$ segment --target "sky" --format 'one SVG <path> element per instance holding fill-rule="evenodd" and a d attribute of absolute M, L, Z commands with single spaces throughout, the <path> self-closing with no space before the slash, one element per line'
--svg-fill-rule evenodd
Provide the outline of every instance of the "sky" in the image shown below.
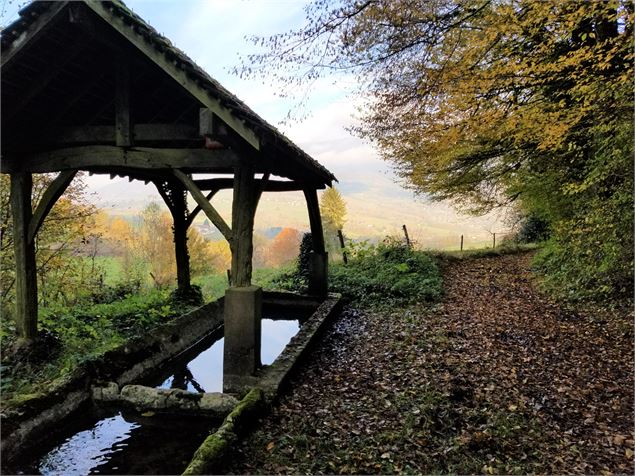
<path fill-rule="evenodd" d="M 361 102 L 350 93 L 351 80 L 343 77 L 336 82 L 331 78 L 321 79 L 309 90 L 296 91 L 296 98 L 307 94 L 302 112 L 308 115 L 307 119 L 282 124 L 289 110 L 298 105 L 297 99 L 287 99 L 275 94 L 282 87 L 259 79 L 242 79 L 231 72 L 250 53 L 257 52 L 256 47 L 245 37 L 252 36 L 267 36 L 301 27 L 304 22 L 305 0 L 128 0 L 126 4 L 268 122 L 277 127 L 294 142 L 333 172 L 338 179 L 349 208 L 349 218 L 353 218 L 359 235 L 362 229 L 361 224 L 367 214 L 377 214 L 376 208 L 385 202 L 387 209 L 392 210 L 393 220 L 384 220 L 372 230 L 373 234 L 394 233 L 406 220 L 425 234 L 427 226 L 435 226 L 440 229 L 447 223 L 451 234 L 456 235 L 463 230 L 486 235 L 490 231 L 504 232 L 507 227 L 494 216 L 476 219 L 457 214 L 449 204 L 432 204 L 403 189 L 391 171 L 390 164 L 381 160 L 371 145 L 350 134 L 346 128 L 355 124 L 356 106 Z M 2 24 L 6 24 L 17 17 L 16 12 L 22 1 L 0 0 L 3 9 Z M 102 187 L 108 187 L 108 176 L 94 176 L 88 178 L 90 187 L 99 193 Z M 369 221 L 378 220 L 369 216 Z"/>

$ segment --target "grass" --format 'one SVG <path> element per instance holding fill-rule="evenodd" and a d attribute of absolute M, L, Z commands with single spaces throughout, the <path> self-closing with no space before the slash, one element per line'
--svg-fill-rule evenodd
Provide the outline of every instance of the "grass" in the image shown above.
<path fill-rule="evenodd" d="M 523 244 L 513 243 L 504 243 L 494 249 L 490 247 L 486 248 L 472 249 L 461 251 L 456 250 L 452 251 L 447 251 L 429 250 L 428 252 L 433 256 L 439 259 L 449 259 L 453 260 L 468 259 L 499 256 L 524 252 L 539 249 L 541 245 L 534 243 Z"/>
<path fill-rule="evenodd" d="M 192 279 L 192 283 L 200 286 L 205 302 L 217 299 L 224 296 L 226 290 L 229 285 L 226 273 L 208 275 L 199 276 Z M 282 274 L 289 271 L 285 268 L 257 268 L 253 270 L 252 283 L 265 289 L 270 290 L 280 289 L 281 287 L 276 283 L 276 278 Z"/>
<path fill-rule="evenodd" d="M 101 356 L 106 352 L 119 346 L 132 337 L 143 333 L 185 312 L 185 308 L 172 302 L 167 291 L 154 290 L 141 294 L 129 295 L 115 302 L 100 304 L 86 304 L 70 308 L 62 306 L 47 307 L 40 310 L 39 317 L 40 336 L 34 349 L 29 354 L 3 352 L 1 383 L 3 406 L 6 407 L 20 401 L 26 395 L 36 393 L 49 385 L 55 380 L 69 374 L 83 362 Z M 14 332 L 11 320 L 2 319 L 4 349 L 11 349 Z"/>

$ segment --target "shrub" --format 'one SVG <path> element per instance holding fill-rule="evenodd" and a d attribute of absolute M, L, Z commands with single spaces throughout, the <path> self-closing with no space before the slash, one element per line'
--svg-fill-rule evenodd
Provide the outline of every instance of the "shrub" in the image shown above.
<path fill-rule="evenodd" d="M 334 265 L 330 267 L 329 278 L 330 289 L 360 303 L 379 305 L 384 304 L 403 304 L 436 300 L 442 295 L 442 279 L 435 260 L 425 252 L 413 250 L 396 239 L 388 238 L 376 246 L 370 246 L 365 243 L 351 246 L 348 251 L 350 257 L 348 265 Z"/>
<path fill-rule="evenodd" d="M 534 243 L 544 241 L 550 237 L 550 231 L 548 222 L 534 214 L 530 214 L 523 219 L 522 219 L 519 230 L 515 238 L 518 243 Z"/>

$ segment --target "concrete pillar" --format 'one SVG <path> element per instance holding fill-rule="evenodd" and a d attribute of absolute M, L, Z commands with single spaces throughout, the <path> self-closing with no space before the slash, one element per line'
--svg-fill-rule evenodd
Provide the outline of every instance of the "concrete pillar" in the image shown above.
<path fill-rule="evenodd" d="M 226 290 L 224 306 L 224 348 L 223 371 L 223 391 L 228 392 L 240 391 L 248 384 L 249 378 L 261 365 L 260 357 L 261 353 L 261 325 L 262 303 L 262 288 L 255 286 L 247 286 L 243 287 L 231 287 Z"/>
<path fill-rule="evenodd" d="M 320 253 L 313 251 L 310 253 L 309 270 L 309 294 L 313 296 L 326 297 L 328 290 L 328 253 L 324 252 Z"/>

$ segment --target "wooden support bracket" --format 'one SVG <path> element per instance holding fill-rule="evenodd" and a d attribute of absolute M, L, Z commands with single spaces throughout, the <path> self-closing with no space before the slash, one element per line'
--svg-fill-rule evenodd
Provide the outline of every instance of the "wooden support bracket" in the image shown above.
<path fill-rule="evenodd" d="M 172 171 L 174 175 L 185 187 L 191 194 L 194 199 L 204 212 L 206 215 L 219 230 L 230 244 L 232 243 L 232 231 L 223 218 L 210 203 L 205 196 L 190 177 L 181 171 L 176 169 Z"/>
<path fill-rule="evenodd" d="M 67 188 L 77 173 L 77 170 L 62 171 L 47 188 L 40 200 L 33 214 L 29 224 L 28 233 L 28 239 L 31 244 L 34 240 L 36 235 L 43 223 L 46 217 L 52 208 Z"/>
<path fill-rule="evenodd" d="M 191 225 L 198 214 L 203 209 L 198 204 L 192 211 L 188 213 L 187 224 L 188 228 Z M 205 198 L 209 202 L 219 190 L 212 190 L 207 194 Z"/>

